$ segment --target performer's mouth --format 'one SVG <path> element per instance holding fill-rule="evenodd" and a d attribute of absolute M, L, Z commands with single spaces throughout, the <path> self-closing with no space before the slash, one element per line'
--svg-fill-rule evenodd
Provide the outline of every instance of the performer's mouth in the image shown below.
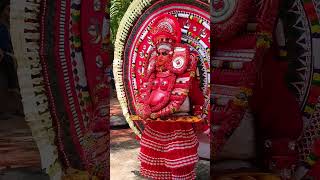
<path fill-rule="evenodd" d="M 163 66 L 167 61 L 167 60 L 162 58 L 158 58 L 157 63 L 158 66 Z"/>

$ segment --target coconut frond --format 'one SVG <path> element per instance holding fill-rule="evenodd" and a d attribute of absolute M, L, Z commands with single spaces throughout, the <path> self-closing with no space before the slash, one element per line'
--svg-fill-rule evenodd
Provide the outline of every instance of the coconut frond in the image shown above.
<path fill-rule="evenodd" d="M 111 39 L 113 45 L 115 42 L 117 32 L 120 22 L 128 8 L 132 1 L 133 0 L 111 0 L 110 16 L 111 20 L 111 26 L 110 24 L 111 32 Z"/>

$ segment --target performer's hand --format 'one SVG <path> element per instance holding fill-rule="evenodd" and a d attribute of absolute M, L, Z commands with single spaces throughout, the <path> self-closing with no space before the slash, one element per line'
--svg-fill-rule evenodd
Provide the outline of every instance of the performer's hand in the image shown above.
<path fill-rule="evenodd" d="M 156 119 L 160 117 L 158 113 L 151 113 L 150 118 L 155 120 Z"/>
<path fill-rule="evenodd" d="M 209 128 L 203 132 L 205 133 L 203 134 L 207 134 L 205 135 L 210 136 L 210 128 Z"/>
<path fill-rule="evenodd" d="M 4 56 L 4 52 L 0 47 L 0 62 L 3 60 Z"/>
<path fill-rule="evenodd" d="M 145 119 L 150 118 L 151 110 L 149 106 L 141 103 L 138 103 L 136 106 L 138 116 L 143 119 Z"/>

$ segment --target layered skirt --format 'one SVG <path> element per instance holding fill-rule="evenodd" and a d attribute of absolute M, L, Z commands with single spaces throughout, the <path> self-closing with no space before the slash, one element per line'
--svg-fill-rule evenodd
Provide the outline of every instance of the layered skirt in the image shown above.
<path fill-rule="evenodd" d="M 180 180 L 191 180 L 196 178 L 194 170 L 199 158 L 197 153 L 198 145 L 198 140 L 191 123 L 177 122 L 160 122 L 147 122 L 141 138 L 141 148 L 139 156 L 139 160 L 141 161 L 141 175 L 151 179 Z"/>

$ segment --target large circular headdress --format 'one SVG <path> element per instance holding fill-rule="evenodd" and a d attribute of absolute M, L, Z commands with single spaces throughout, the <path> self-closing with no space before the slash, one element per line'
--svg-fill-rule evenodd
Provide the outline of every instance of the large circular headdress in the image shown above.
<path fill-rule="evenodd" d="M 166 39 L 170 39 L 171 41 L 176 42 L 181 41 L 181 29 L 178 20 L 173 16 L 169 14 L 164 14 L 159 16 L 154 20 L 150 32 L 151 32 L 153 44 L 155 45 L 161 42 L 161 41 L 165 41 Z"/>
<path fill-rule="evenodd" d="M 222 42 L 228 40 L 237 32 L 242 28 L 246 27 L 246 24 L 248 19 L 249 13 L 249 9 L 253 4 L 253 0 L 212 0 L 211 3 L 212 10 L 211 13 L 211 17 L 213 36 L 213 40 L 216 41 Z"/>
<path fill-rule="evenodd" d="M 228 19 L 235 13 L 238 2 L 237 0 L 213 0 L 211 2 L 213 9 L 211 12 L 211 17 L 212 15 L 211 21 L 214 23 L 218 23 L 224 21 Z"/>
<path fill-rule="evenodd" d="M 318 51 L 320 44 L 320 25 L 319 21 L 320 13 L 319 3 L 295 0 L 283 2 L 283 7 L 279 13 L 279 17 L 274 35 L 279 50 L 279 54 L 276 59 L 280 61 L 288 63 L 288 71 L 286 78 L 290 91 L 295 94 L 303 116 L 304 125 L 304 129 L 298 142 L 298 148 L 301 160 L 307 159 L 312 149 L 313 141 L 320 136 L 320 86 L 320 55 Z M 259 11 L 260 1 L 248 0 L 228 1 L 230 0 L 217 0 L 212 2 L 211 6 L 220 10 L 211 13 L 211 22 L 215 25 L 211 26 L 213 38 L 219 33 L 225 30 L 237 32 L 228 26 L 235 25 L 249 24 L 244 22 L 248 14 L 248 4 L 252 3 Z M 219 37 L 227 38 L 222 32 Z M 225 26 L 221 26 L 222 22 L 226 22 Z"/>
<path fill-rule="evenodd" d="M 209 63 L 210 59 L 210 9 L 208 1 L 202 0 L 189 0 L 185 1 L 177 0 L 134 0 L 129 7 L 120 24 L 117 35 L 115 45 L 114 73 L 118 97 L 124 114 L 131 128 L 139 135 L 143 129 L 143 122 L 130 120 L 130 115 L 136 115 L 135 99 L 142 80 L 143 68 L 148 62 L 148 56 L 155 49 L 154 44 L 157 39 L 153 39 L 155 33 L 157 33 L 157 28 L 153 28 L 155 25 L 163 30 L 161 32 L 176 40 L 180 43 L 187 44 L 191 51 L 197 54 L 199 58 L 197 73 L 197 77 L 200 79 L 202 92 L 206 99 L 204 106 L 205 107 L 202 115 L 205 120 L 207 117 L 207 109 L 210 103 L 209 87 L 210 71 Z M 174 26 L 173 20 L 180 26 Z M 160 16 L 168 16 L 164 18 L 156 18 Z M 182 27 L 178 30 L 176 27 Z M 158 34 L 157 38 L 162 36 Z M 174 19 L 169 18 L 174 17 Z"/>
<path fill-rule="evenodd" d="M 298 148 L 301 160 L 307 159 L 312 149 L 312 145 L 315 139 L 319 138 L 320 134 L 320 77 L 320 55 L 318 52 L 320 45 L 320 22 L 319 24 L 320 12 L 319 3 L 295 0 L 286 3 L 283 11 L 280 15 L 276 31 L 277 41 L 281 49 L 280 54 L 282 60 L 287 60 L 289 64 L 289 72 L 286 78 L 290 89 L 297 97 L 303 117 L 304 125 L 304 129 L 299 139 Z"/>

